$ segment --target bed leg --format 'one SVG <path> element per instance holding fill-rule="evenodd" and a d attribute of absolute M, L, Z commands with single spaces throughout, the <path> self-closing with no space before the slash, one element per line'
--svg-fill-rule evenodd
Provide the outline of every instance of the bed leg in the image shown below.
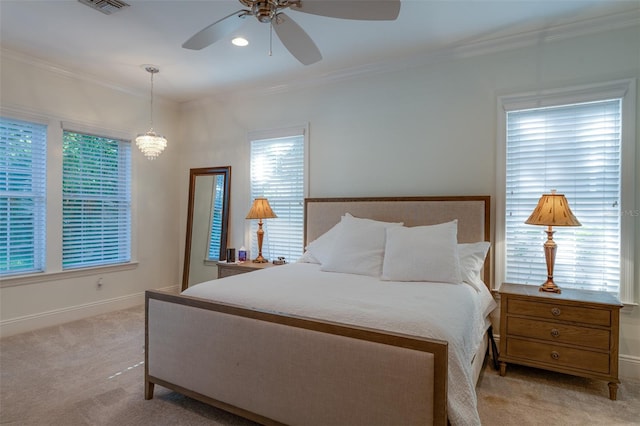
<path fill-rule="evenodd" d="M 153 398 L 154 388 L 154 383 L 147 380 L 145 380 L 145 400 L 150 400 Z"/>
<path fill-rule="evenodd" d="M 488 334 L 490 339 L 490 343 L 493 361 L 493 366 L 495 371 L 499 370 L 499 364 L 498 360 L 499 358 L 499 354 L 497 346 L 494 338 L 492 326 L 489 326 L 488 330 Z"/>

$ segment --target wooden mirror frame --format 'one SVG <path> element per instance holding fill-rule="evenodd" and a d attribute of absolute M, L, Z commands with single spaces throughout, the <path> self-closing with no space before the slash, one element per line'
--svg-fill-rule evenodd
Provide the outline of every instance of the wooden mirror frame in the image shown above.
<path fill-rule="evenodd" d="M 219 260 L 223 260 L 226 255 L 226 250 L 228 242 L 228 228 L 229 216 L 230 194 L 231 172 L 231 166 L 225 166 L 221 167 L 216 167 L 194 168 L 190 169 L 187 220 L 185 251 L 181 292 L 189 287 L 189 274 L 191 259 L 192 233 L 194 216 L 194 206 L 196 187 L 196 178 L 200 176 L 207 176 L 224 175 L 224 191 L 222 213 L 222 225 L 220 243 L 220 256 Z"/>

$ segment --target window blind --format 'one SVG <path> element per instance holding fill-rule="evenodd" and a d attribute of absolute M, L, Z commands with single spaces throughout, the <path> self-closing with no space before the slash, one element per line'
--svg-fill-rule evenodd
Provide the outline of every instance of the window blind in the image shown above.
<path fill-rule="evenodd" d="M 130 144 L 125 141 L 69 131 L 63 132 L 63 238 L 62 247 L 63 269 L 129 262 L 130 259 L 131 231 L 130 193 L 131 175 Z"/>
<path fill-rule="evenodd" d="M 224 182 L 224 176 L 220 174 L 215 176 L 214 189 L 211 210 L 211 222 L 209 237 L 209 241 L 207 253 L 208 260 L 216 261 L 220 259 L 220 255 L 222 228 L 223 204 Z"/>
<path fill-rule="evenodd" d="M 45 125 L 6 118 L 0 118 L 0 275 L 45 271 L 46 176 L 46 139 L 47 129 Z"/>
<path fill-rule="evenodd" d="M 606 100 L 551 107 L 527 109 L 507 112 L 506 125 L 506 192 L 505 205 L 506 281 L 529 284 L 540 284 L 546 279 L 546 265 L 542 246 L 546 238 L 543 227 L 523 224 L 534 209 L 541 195 L 553 189 L 565 194 L 573 212 L 581 223 L 582 227 L 555 227 L 554 240 L 558 245 L 553 279 L 561 286 L 618 292 L 620 287 L 621 207 L 621 99 Z"/>
<path fill-rule="evenodd" d="M 264 257 L 271 260 L 276 257 L 283 256 L 289 261 L 297 260 L 303 253 L 305 178 L 305 134 L 301 134 L 275 138 L 251 140 L 251 164 L 250 168 L 251 180 L 251 201 L 257 197 L 266 197 L 277 218 L 263 220 L 263 228 L 265 232 L 262 251 Z M 256 234 L 258 227 L 257 220 L 251 220 L 251 256 L 256 257 L 258 252 Z"/>

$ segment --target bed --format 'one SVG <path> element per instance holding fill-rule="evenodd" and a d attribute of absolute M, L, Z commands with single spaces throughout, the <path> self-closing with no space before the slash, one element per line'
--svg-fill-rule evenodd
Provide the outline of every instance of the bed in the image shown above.
<path fill-rule="evenodd" d="M 346 425 L 479 424 L 474 388 L 487 350 L 488 313 L 496 307 L 486 286 L 490 281 L 489 230 L 490 198 L 486 196 L 455 197 L 347 198 L 305 199 L 305 244 L 308 250 L 299 262 L 195 285 L 179 295 L 158 291 L 146 291 L 145 399 L 151 399 L 156 384 L 264 424 Z M 458 263 L 449 262 L 452 245 Z M 430 253 L 426 261 L 422 253 Z"/>

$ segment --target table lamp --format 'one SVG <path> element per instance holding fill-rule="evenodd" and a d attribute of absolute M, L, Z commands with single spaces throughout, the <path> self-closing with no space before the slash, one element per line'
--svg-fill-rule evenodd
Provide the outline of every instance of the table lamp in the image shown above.
<path fill-rule="evenodd" d="M 262 256 L 262 247 L 264 232 L 262 227 L 263 225 L 262 219 L 273 218 L 277 218 L 276 214 L 272 210 L 266 198 L 262 197 L 257 197 L 254 201 L 249 213 L 247 214 L 246 219 L 259 219 L 257 234 L 258 250 L 258 256 L 252 261 L 255 263 L 266 263 L 269 261 Z"/>
<path fill-rule="evenodd" d="M 553 273 L 557 246 L 553 239 L 554 232 L 551 226 L 581 226 L 581 224 L 573 214 L 564 195 L 556 193 L 556 190 L 552 190 L 550 194 L 543 194 L 533 212 L 525 222 L 527 224 L 548 226 L 547 232 L 547 240 L 544 244 L 544 249 L 547 268 L 547 281 L 540 286 L 539 290 L 547 292 L 561 293 L 560 288 L 553 282 Z"/>

